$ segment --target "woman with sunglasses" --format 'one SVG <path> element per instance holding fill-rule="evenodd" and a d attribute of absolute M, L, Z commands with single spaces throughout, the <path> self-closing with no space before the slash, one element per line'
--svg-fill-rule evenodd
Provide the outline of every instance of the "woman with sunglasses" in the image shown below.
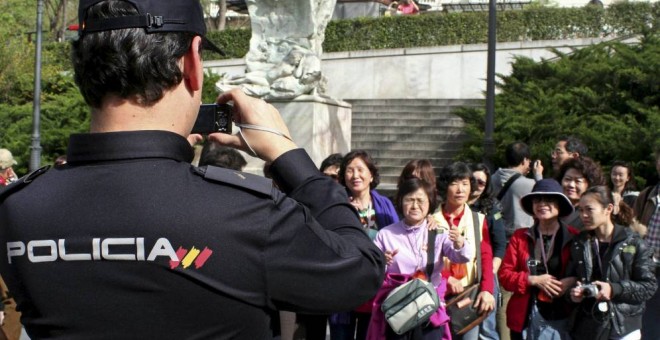
<path fill-rule="evenodd" d="M 534 217 L 534 226 L 516 230 L 510 240 L 498 276 L 503 288 L 513 293 L 507 307 L 507 325 L 510 330 L 512 340 L 526 339 L 570 339 L 568 325 L 568 316 L 570 312 L 570 305 L 562 297 L 567 290 L 575 284 L 575 277 L 566 277 L 566 269 L 569 261 L 571 241 L 578 231 L 562 222 L 560 218 L 571 214 L 574 210 L 571 201 L 563 194 L 561 186 L 554 179 L 545 179 L 536 183 L 531 193 L 522 197 L 521 205 L 525 212 Z"/>
<path fill-rule="evenodd" d="M 484 163 L 470 164 L 471 171 L 476 184 L 471 193 L 468 203 L 470 208 L 485 215 L 493 254 L 493 271 L 496 275 L 503 259 L 507 243 L 504 222 L 502 218 L 500 205 L 493 195 L 490 170 Z M 494 312 L 489 315 L 484 321 L 480 328 L 480 339 L 499 339 L 496 322 L 496 315 L 498 307 L 496 302 Z M 500 294 L 499 285 L 495 276 L 494 285 L 494 296 L 497 302 L 500 300 Z"/>

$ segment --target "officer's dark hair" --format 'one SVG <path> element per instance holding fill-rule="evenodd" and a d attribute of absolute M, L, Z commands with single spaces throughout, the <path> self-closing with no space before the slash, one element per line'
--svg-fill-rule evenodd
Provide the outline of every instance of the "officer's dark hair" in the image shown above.
<path fill-rule="evenodd" d="M 579 139 L 574 136 L 560 136 L 559 141 L 565 141 L 565 148 L 567 152 L 574 153 L 578 153 L 580 157 L 587 156 L 588 150 L 587 146 Z"/>
<path fill-rule="evenodd" d="M 322 161 L 322 162 L 319 169 L 322 172 L 326 169 L 331 166 L 334 166 L 341 167 L 342 159 L 343 161 L 343 156 L 339 153 L 335 153 L 330 155 Z"/>
<path fill-rule="evenodd" d="M 438 194 L 441 197 L 442 201 L 446 201 L 448 188 L 451 183 L 458 180 L 462 180 L 466 179 L 469 180 L 471 186 L 470 191 L 475 187 L 476 183 L 471 170 L 467 164 L 463 162 L 454 162 L 442 168 L 439 173 L 437 182 Z"/>
<path fill-rule="evenodd" d="M 378 168 L 375 162 L 368 153 L 364 150 L 354 150 L 345 155 L 342 161 L 341 166 L 339 172 L 339 183 L 345 186 L 345 176 L 346 168 L 350 162 L 356 158 L 360 158 L 367 166 L 374 180 L 370 184 L 370 189 L 375 189 L 380 182 L 380 177 Z"/>
<path fill-rule="evenodd" d="M 413 178 L 408 178 L 402 181 L 398 188 L 397 192 L 395 196 L 395 205 L 396 209 L 399 214 L 403 215 L 403 198 L 407 195 L 415 192 L 421 188 L 426 193 L 429 203 L 429 208 L 428 213 L 433 213 L 437 208 L 438 203 L 437 198 L 434 187 L 429 183 L 423 180 L 418 178 L 412 177 Z"/>
<path fill-rule="evenodd" d="M 615 203 L 611 190 L 606 186 L 600 185 L 590 187 L 583 193 L 581 197 L 584 197 L 591 194 L 599 203 L 604 208 L 610 204 L 614 205 Z M 634 211 L 620 198 L 617 215 L 613 213 L 610 217 L 613 223 L 619 224 L 625 226 L 629 226 L 633 223 Z"/>
<path fill-rule="evenodd" d="M 201 152 L 199 166 L 210 165 L 234 170 L 241 171 L 247 164 L 245 158 L 236 150 L 230 147 L 219 145 L 218 143 L 207 141 L 204 145 Z"/>
<path fill-rule="evenodd" d="M 123 99 L 135 99 L 139 105 L 150 106 L 162 99 L 164 91 L 174 87 L 182 81 L 183 77 L 178 61 L 188 50 L 195 34 L 186 32 L 162 33 L 147 34 L 144 28 L 131 28 L 87 33 L 72 43 L 72 61 L 74 69 L 74 78 L 87 104 L 94 108 L 100 108 L 105 97 L 109 94 L 115 95 Z M 87 18 L 101 18 L 135 15 L 139 12 L 128 2 L 116 0 L 107 0 L 90 7 L 87 13 Z"/>
<path fill-rule="evenodd" d="M 521 141 L 517 141 L 507 145 L 505 152 L 505 156 L 508 167 L 514 167 L 519 165 L 523 163 L 525 159 L 531 159 L 531 155 L 530 150 L 528 145 Z"/>
<path fill-rule="evenodd" d="M 575 169 L 584 177 L 588 184 L 588 187 L 604 185 L 607 184 L 600 165 L 588 157 L 581 157 L 579 158 L 572 158 L 566 161 L 561 165 L 558 177 L 555 179 L 560 183 L 561 183 L 567 171 L 571 169 Z"/>

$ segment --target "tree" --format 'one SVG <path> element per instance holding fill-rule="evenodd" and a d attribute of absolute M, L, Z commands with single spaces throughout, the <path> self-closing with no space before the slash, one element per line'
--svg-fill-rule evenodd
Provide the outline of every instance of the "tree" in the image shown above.
<path fill-rule="evenodd" d="M 202 4 L 206 14 L 209 27 L 220 31 L 225 29 L 226 22 L 227 4 L 226 0 L 202 0 Z M 215 6 L 211 6 L 212 3 Z"/>
<path fill-rule="evenodd" d="M 616 158 L 632 162 L 639 181 L 653 181 L 657 178 L 652 154 L 654 147 L 660 147 L 660 80 L 657 76 L 660 72 L 660 33 L 652 32 L 644 35 L 639 44 L 631 45 L 618 42 L 602 43 L 568 53 L 555 52 L 557 58 L 537 62 L 525 57 L 517 57 L 512 66 L 512 74 L 500 77 L 499 87 L 500 93 L 496 96 L 495 139 L 498 152 L 495 158 L 495 164 L 504 165 L 503 153 L 506 145 L 518 139 L 530 145 L 534 156 L 540 158 L 549 170 L 549 153 L 559 135 L 573 134 L 581 138 L 590 147 L 589 155 L 600 162 L 607 169 Z M 459 157 L 478 161 L 482 154 L 484 110 L 466 110 L 459 113 L 466 121 L 469 139 Z"/>

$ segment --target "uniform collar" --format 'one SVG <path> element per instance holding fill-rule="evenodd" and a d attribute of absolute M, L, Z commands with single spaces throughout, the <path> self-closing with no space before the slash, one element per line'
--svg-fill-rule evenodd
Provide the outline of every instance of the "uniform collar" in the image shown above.
<path fill-rule="evenodd" d="M 83 134 L 72 134 L 69 139 L 69 146 L 67 152 L 67 163 L 74 163 L 125 160 L 149 158 L 166 158 L 189 163 L 194 159 L 194 150 L 185 138 L 173 132 L 156 130 L 148 131 L 129 131 Z"/>

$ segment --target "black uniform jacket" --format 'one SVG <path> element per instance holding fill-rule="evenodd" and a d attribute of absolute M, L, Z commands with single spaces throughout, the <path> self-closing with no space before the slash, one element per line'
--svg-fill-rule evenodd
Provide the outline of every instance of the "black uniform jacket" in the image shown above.
<path fill-rule="evenodd" d="M 592 298 L 585 298 L 578 309 L 578 318 L 576 322 L 576 332 L 580 333 L 580 326 L 584 326 L 593 319 L 610 320 L 613 332 L 610 336 L 619 337 L 641 328 L 641 319 L 645 306 L 645 301 L 652 297 L 657 287 L 651 251 L 643 240 L 629 228 L 619 225 L 615 225 L 611 242 L 601 261 L 602 267 L 600 278 L 594 276 L 594 271 L 599 263 L 590 240 L 596 238 L 591 231 L 583 231 L 574 240 L 571 250 L 571 261 L 569 265 L 569 275 L 576 276 L 578 281 L 589 283 L 597 280 L 610 283 L 612 290 L 612 297 L 608 307 L 609 316 L 597 315 L 598 311 L 593 305 L 597 302 Z M 595 334 L 596 329 L 589 330 L 587 326 L 577 338 Z M 658 308 L 656 305 L 648 308 Z"/>
<path fill-rule="evenodd" d="M 313 313 L 349 310 L 372 297 L 383 281 L 384 257 L 362 230 L 359 220 L 342 187 L 320 173 L 303 149 L 289 151 L 272 163 L 273 176 L 286 195 L 273 187 L 271 181 L 258 176 L 217 168 L 196 168 L 190 165 L 194 153 L 186 139 L 176 134 L 162 131 L 140 131 L 73 135 L 69 140 L 68 165 L 51 169 L 0 200 L 0 244 L 7 250 L 0 253 L 0 270 L 23 314 L 22 321 L 32 339 L 52 338 L 75 339 L 265 339 L 270 337 L 268 313 L 276 309 Z"/>

